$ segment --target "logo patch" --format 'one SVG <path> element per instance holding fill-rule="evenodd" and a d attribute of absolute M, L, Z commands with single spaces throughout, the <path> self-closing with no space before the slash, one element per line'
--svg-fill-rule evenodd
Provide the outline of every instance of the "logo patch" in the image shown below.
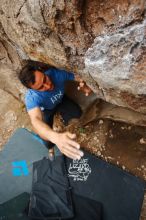
<path fill-rule="evenodd" d="M 78 160 L 73 160 L 72 164 L 71 162 L 68 169 L 68 176 L 73 178 L 73 181 L 86 181 L 88 177 L 91 172 L 91 168 L 88 163 L 88 159 L 82 159 Z"/>
<path fill-rule="evenodd" d="M 58 92 L 59 93 L 51 97 L 51 100 L 53 104 L 62 98 L 63 94 L 61 90 Z"/>
<path fill-rule="evenodd" d="M 30 173 L 29 172 L 26 161 L 16 161 L 12 162 L 12 170 L 13 176 L 22 176 L 22 175 L 26 176 Z"/>

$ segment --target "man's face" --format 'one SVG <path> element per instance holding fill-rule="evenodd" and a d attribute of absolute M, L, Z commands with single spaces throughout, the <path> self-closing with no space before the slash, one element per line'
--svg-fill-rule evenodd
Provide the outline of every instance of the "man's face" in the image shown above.
<path fill-rule="evenodd" d="M 50 78 L 45 74 L 40 71 L 36 70 L 34 73 L 35 77 L 35 83 L 30 85 L 30 88 L 35 90 L 42 91 L 46 91 L 53 90 L 54 88 L 54 86 Z"/>

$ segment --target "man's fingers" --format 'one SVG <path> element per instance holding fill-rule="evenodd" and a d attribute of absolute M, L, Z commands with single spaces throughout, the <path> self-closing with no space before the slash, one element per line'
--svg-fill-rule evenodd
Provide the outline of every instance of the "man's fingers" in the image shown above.
<path fill-rule="evenodd" d="M 66 132 L 67 136 L 72 139 L 75 139 L 76 138 L 76 134 L 70 133 L 71 132 Z"/>
<path fill-rule="evenodd" d="M 85 91 L 85 95 L 87 96 L 93 91 L 89 88 L 86 88 Z"/>
<path fill-rule="evenodd" d="M 81 148 L 80 147 L 80 146 L 77 142 L 72 139 L 75 139 L 76 138 L 76 134 L 70 133 L 71 132 L 66 132 L 67 137 L 68 139 L 67 140 L 67 144 L 68 144 L 76 148 L 77 149 Z"/>
<path fill-rule="evenodd" d="M 80 145 L 78 143 L 74 141 L 69 139 L 68 142 L 69 145 L 76 148 L 76 149 L 80 149 Z"/>
<path fill-rule="evenodd" d="M 81 159 L 81 157 L 85 154 L 80 150 L 78 149 L 80 149 L 80 145 L 74 140 L 76 136 L 77 135 L 69 132 L 65 132 L 61 134 L 60 133 L 60 137 L 61 137 L 57 144 L 58 148 L 60 149 L 62 153 L 69 157 L 73 159 L 79 159 L 77 160 Z"/>
<path fill-rule="evenodd" d="M 67 144 L 69 145 L 65 145 L 67 146 L 63 148 L 66 150 L 67 150 L 73 154 L 81 157 L 85 154 L 82 152 L 82 151 L 77 149 L 72 146 L 73 145 Z"/>
<path fill-rule="evenodd" d="M 78 87 L 77 88 L 78 90 L 82 89 L 85 85 L 85 83 L 84 82 L 80 82 Z"/>
<path fill-rule="evenodd" d="M 78 148 L 74 147 L 74 145 L 73 141 L 69 140 L 71 141 L 68 141 L 68 145 L 66 147 L 69 151 L 73 153 L 82 157 L 84 155 L 83 151 L 79 150 Z"/>
<path fill-rule="evenodd" d="M 83 92 L 84 92 L 85 96 L 89 96 L 89 95 L 92 91 L 84 82 L 82 84 L 81 82 L 77 88 L 77 90 L 79 90 Z"/>
<path fill-rule="evenodd" d="M 81 88 L 85 86 L 85 83 L 84 82 L 80 82 L 79 85 L 80 89 Z"/>
<path fill-rule="evenodd" d="M 64 153 L 67 157 L 68 157 L 75 160 L 77 159 L 80 160 L 81 158 L 81 157 L 73 154 L 67 151 Z"/>
<path fill-rule="evenodd" d="M 76 153 L 74 153 L 68 148 L 64 149 L 64 152 L 63 153 L 67 156 L 73 159 L 77 159 L 80 160 L 81 159 L 81 155 Z"/>

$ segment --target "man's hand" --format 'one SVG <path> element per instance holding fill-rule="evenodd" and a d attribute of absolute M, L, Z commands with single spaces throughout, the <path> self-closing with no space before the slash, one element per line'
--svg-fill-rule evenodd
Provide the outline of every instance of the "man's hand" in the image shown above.
<path fill-rule="evenodd" d="M 74 139 L 75 139 L 76 135 L 69 132 L 59 133 L 56 132 L 51 128 L 43 121 L 42 114 L 40 108 L 35 108 L 29 111 L 29 115 L 31 120 L 31 122 L 37 133 L 41 137 L 45 140 L 47 141 L 51 141 L 52 143 L 56 144 L 62 153 L 69 157 L 73 159 L 81 159 L 82 155 L 83 157 L 83 152 L 79 150 L 80 146 Z"/>
<path fill-rule="evenodd" d="M 70 158 L 74 159 L 78 159 L 79 161 L 83 155 L 83 153 L 80 149 L 79 151 L 80 145 L 75 141 L 74 140 L 76 136 L 76 135 L 69 132 L 65 132 L 63 133 L 56 133 L 56 138 L 55 143 L 62 153 L 69 157 Z"/>
<path fill-rule="evenodd" d="M 86 96 L 90 95 L 90 94 L 92 91 L 86 84 L 79 76 L 75 76 L 75 79 L 79 84 L 77 88 L 77 89 L 82 91 L 82 93 L 83 91 Z"/>
<path fill-rule="evenodd" d="M 78 85 L 77 89 L 83 91 L 84 92 L 86 96 L 90 95 L 90 94 L 92 91 L 86 84 L 84 81 L 80 81 L 79 83 L 79 87 Z"/>

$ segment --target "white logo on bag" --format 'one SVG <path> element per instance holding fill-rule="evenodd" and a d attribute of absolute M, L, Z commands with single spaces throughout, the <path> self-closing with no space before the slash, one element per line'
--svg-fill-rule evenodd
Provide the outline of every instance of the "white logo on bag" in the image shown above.
<path fill-rule="evenodd" d="M 51 100 L 53 104 L 57 101 L 59 100 L 57 99 L 60 99 L 63 95 L 62 91 L 60 89 L 59 93 L 51 97 Z"/>
<path fill-rule="evenodd" d="M 91 172 L 91 169 L 88 163 L 88 159 L 83 159 L 79 160 L 73 160 L 72 164 L 71 162 L 68 169 L 68 176 L 73 178 L 73 181 L 86 181 L 88 177 Z"/>

